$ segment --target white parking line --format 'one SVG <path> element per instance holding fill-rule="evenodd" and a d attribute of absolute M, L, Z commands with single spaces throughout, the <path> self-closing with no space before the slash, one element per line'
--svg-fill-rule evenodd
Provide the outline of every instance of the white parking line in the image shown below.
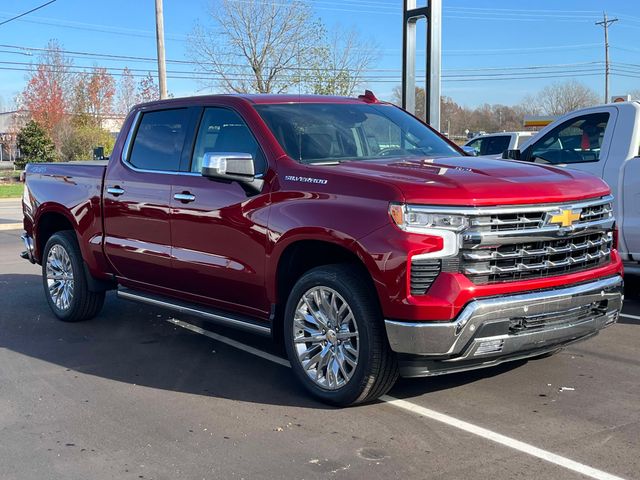
<path fill-rule="evenodd" d="M 421 406 L 407 401 L 384 395 L 380 400 L 390 405 L 445 424 L 540 459 L 597 480 L 625 480 L 625 479 L 591 467 L 523 442 L 456 418 Z M 290 368 L 290 363 L 285 359 L 229 338 L 204 329 L 195 325 L 173 318 L 168 318 L 168 322 L 196 333 L 204 335 L 215 340 L 283 366 Z M 628 315 L 623 315 L 635 318 L 640 318 Z"/>
<path fill-rule="evenodd" d="M 386 395 L 379 399 L 394 406 L 459 429 L 497 443 L 519 451 L 576 472 L 594 479 L 603 480 L 623 480 L 622 478 L 588 466 L 534 446 L 478 426 L 415 404 Z"/>
<path fill-rule="evenodd" d="M 640 320 L 640 316 L 633 315 L 629 314 L 620 313 L 620 316 L 623 317 L 629 318 L 631 319 Z"/>

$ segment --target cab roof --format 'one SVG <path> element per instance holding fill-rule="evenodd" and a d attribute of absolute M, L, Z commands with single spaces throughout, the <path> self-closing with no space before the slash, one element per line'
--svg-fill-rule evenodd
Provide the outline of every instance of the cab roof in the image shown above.
<path fill-rule="evenodd" d="M 372 93 L 369 92 L 356 98 L 352 97 L 322 95 L 276 94 L 220 94 L 180 97 L 143 103 L 136 106 L 138 108 L 151 107 L 155 107 L 159 105 L 177 105 L 192 104 L 212 102 L 219 100 L 232 98 L 246 101 L 252 104 L 285 104 L 308 103 L 347 104 L 353 104 L 372 103 L 377 104 L 386 103 L 379 101 Z"/>

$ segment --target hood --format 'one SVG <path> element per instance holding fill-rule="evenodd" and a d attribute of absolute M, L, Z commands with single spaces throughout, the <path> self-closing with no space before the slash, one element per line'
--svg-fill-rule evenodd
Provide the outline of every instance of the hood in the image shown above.
<path fill-rule="evenodd" d="M 369 176 L 373 180 L 391 183 L 402 191 L 406 202 L 423 204 L 480 206 L 516 204 L 551 203 L 592 198 L 608 194 L 611 190 L 602 180 L 592 175 L 578 171 L 519 161 L 473 157 L 454 157 L 450 158 L 394 158 L 372 161 L 348 161 L 334 167 L 336 173 L 341 172 L 348 175 Z"/>

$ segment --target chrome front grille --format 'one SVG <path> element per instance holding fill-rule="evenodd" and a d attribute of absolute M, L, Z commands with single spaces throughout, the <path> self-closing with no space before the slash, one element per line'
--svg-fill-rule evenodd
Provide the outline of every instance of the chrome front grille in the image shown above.
<path fill-rule="evenodd" d="M 480 250 L 463 251 L 463 272 L 476 284 L 537 278 L 574 272 L 598 266 L 609 261 L 613 240 L 611 232 L 599 232 L 554 240 L 504 245 Z"/>
<path fill-rule="evenodd" d="M 594 200 L 565 204 L 513 207 L 480 208 L 470 211 L 470 228 L 463 233 L 463 244 L 460 250 L 460 271 L 477 284 L 483 284 L 540 278 L 585 270 L 609 263 L 613 244 L 613 228 L 612 197 L 608 196 Z"/>
<path fill-rule="evenodd" d="M 606 221 L 612 217 L 612 207 L 610 200 L 594 204 L 588 203 L 569 205 L 562 205 L 537 207 L 525 206 L 519 211 L 515 209 L 505 209 L 504 213 L 497 209 L 492 209 L 491 214 L 480 215 L 472 218 L 470 223 L 473 230 L 479 232 L 508 232 L 528 230 L 536 230 L 545 227 L 545 223 L 549 218 L 549 214 L 555 211 L 570 210 L 581 216 L 572 225 L 577 227 L 599 221 Z"/>

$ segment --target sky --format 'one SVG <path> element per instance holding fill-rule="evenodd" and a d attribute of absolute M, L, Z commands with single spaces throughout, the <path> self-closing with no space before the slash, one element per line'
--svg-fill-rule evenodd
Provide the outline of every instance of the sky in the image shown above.
<path fill-rule="evenodd" d="M 482 0 L 443 0 L 442 33 L 442 94 L 451 97 L 460 104 L 472 107 L 485 103 L 517 104 L 550 83 L 575 78 L 587 84 L 600 95 L 604 95 L 604 48 L 603 29 L 593 23 L 602 19 L 603 8 L 610 17 L 619 19 L 610 28 L 609 38 L 612 67 L 610 94 L 623 94 L 640 89 L 640 45 L 636 42 L 640 31 L 640 14 L 637 0 L 542 0 L 531 1 Z M 72 58 L 76 67 L 106 66 L 116 73 L 127 66 L 142 76 L 147 70 L 155 74 L 156 65 L 153 61 L 113 59 L 82 53 L 150 58 L 156 56 L 154 0 L 58 0 L 40 10 L 0 26 L 0 109 L 10 108 L 13 98 L 25 87 L 28 63 L 36 61 L 36 54 L 23 48 L 43 48 L 50 39 L 57 39 L 65 50 L 76 52 Z M 366 40 L 379 46 L 379 58 L 361 88 L 371 88 L 380 99 L 392 100 L 393 88 L 401 84 L 402 44 L 402 0 L 309 0 L 316 14 L 328 28 L 356 28 Z M 188 36 L 197 21 L 206 25 L 209 0 L 164 0 L 166 55 L 168 60 L 188 60 Z M 168 78 L 168 89 L 176 96 L 210 93 L 198 80 Z M 46 0 L 16 0 L 0 4 L 0 22 L 42 4 Z M 193 66 L 168 63 L 168 71 L 193 71 Z M 421 39 L 425 30 L 423 24 L 419 29 Z M 242 0 L 238 0 L 238 8 L 242 8 Z"/>

